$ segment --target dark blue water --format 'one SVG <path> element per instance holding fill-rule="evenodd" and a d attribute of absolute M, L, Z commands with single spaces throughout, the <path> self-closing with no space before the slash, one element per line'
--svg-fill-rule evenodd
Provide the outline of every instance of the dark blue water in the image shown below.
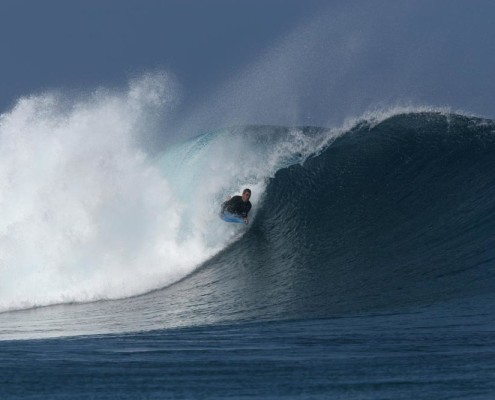
<path fill-rule="evenodd" d="M 495 344 L 493 297 L 454 302 L 395 314 L 357 316 L 328 319 L 235 324 L 164 330 L 144 333 L 43 340 L 9 341 L 1 343 L 0 397 L 14 399 L 45 399 L 49 398 L 94 399 L 230 398 L 393 399 L 491 399 L 495 392 Z"/>
<path fill-rule="evenodd" d="M 0 314 L 0 398 L 58 399 L 63 398 L 307 398 L 378 399 L 495 399 L 495 123 L 465 116 L 430 113 L 397 114 L 379 123 L 363 121 L 304 162 L 280 169 L 269 182 L 253 223 L 240 240 L 234 242 L 187 277 L 169 287 L 131 299 L 83 304 L 69 304 Z M 306 135 L 321 133 L 322 129 L 306 128 Z M 269 127 L 249 128 L 258 132 Z"/>

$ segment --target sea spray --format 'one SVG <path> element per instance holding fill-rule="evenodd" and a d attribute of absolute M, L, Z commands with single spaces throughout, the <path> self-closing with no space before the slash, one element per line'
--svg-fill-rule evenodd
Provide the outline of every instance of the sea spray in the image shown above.
<path fill-rule="evenodd" d="M 193 237 L 177 242 L 176 235 L 183 209 L 166 180 L 139 146 L 139 140 L 147 124 L 142 118 L 170 103 L 169 83 L 164 75 L 156 76 L 147 75 L 130 83 L 128 92 L 119 94 L 98 90 L 88 98 L 69 102 L 60 95 L 47 94 L 22 98 L 11 111 L 0 117 L 0 311 L 65 302 L 79 302 L 130 296 L 163 286 L 185 275 L 215 250 L 205 247 L 201 238 Z"/>

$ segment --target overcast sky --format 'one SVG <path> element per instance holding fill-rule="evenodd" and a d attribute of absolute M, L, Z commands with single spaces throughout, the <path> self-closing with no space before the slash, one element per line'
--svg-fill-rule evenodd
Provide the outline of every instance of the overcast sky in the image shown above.
<path fill-rule="evenodd" d="M 296 0 L 233 0 L 80 0 L 0 0 L 0 46 L 2 53 L 0 68 L 0 109 L 4 110 L 20 96 L 46 89 L 124 85 L 130 76 L 150 69 L 159 68 L 173 72 L 191 96 L 220 81 L 246 64 L 274 40 L 290 31 L 322 1 L 307 2 Z"/>
<path fill-rule="evenodd" d="M 70 92 L 85 91 L 100 87 L 124 87 L 131 78 L 149 71 L 161 70 L 173 76 L 180 87 L 181 103 L 174 122 L 177 129 L 198 130 L 235 123 L 332 124 L 374 108 L 405 104 L 445 107 L 494 118 L 495 94 L 495 23 L 495 2 L 484 0 L 401 1 L 241 0 L 43 0 L 0 0 L 0 112 L 7 112 L 20 97 L 53 89 Z"/>

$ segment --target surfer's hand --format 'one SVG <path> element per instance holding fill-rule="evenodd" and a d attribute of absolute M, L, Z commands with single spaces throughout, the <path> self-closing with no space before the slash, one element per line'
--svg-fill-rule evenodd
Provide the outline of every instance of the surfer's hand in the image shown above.
<path fill-rule="evenodd" d="M 249 222 L 247 218 L 244 218 L 244 222 L 247 226 Z"/>

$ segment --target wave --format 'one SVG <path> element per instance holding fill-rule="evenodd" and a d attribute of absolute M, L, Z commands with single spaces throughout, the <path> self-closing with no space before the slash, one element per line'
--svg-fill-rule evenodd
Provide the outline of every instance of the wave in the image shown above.
<path fill-rule="evenodd" d="M 494 181 L 495 123 L 489 120 L 438 112 L 405 112 L 357 122 L 350 129 L 292 128 L 265 126 L 240 127 L 212 132 L 170 147 L 152 161 L 146 160 L 145 169 L 156 181 L 141 180 L 138 188 L 145 193 L 147 184 L 166 185 L 167 189 L 152 196 L 154 208 L 142 210 L 124 221 L 132 235 L 126 255 L 130 261 L 121 258 L 118 265 L 94 274 L 89 281 L 98 282 L 116 278 L 125 291 L 95 291 L 92 283 L 85 289 L 91 296 L 70 295 L 67 303 L 131 296 L 167 286 L 146 295 L 117 301 L 72 306 L 70 323 L 63 315 L 65 311 L 56 307 L 45 309 L 40 320 L 51 320 L 59 330 L 77 332 L 85 329 L 78 321 L 91 315 L 90 332 L 111 332 L 112 315 L 118 315 L 118 330 L 127 331 L 228 321 L 323 317 L 432 304 L 439 301 L 468 297 L 492 292 L 495 284 L 493 234 L 495 230 Z M 239 191 L 244 185 L 253 188 L 254 217 L 249 228 L 230 226 L 217 219 L 218 206 L 225 196 Z M 35 293 L 11 295 L 10 302 L 5 302 L 5 289 L 22 286 L 24 275 L 2 280 L 3 309 L 44 304 Z M 151 263 L 146 241 L 155 240 L 167 249 Z M 48 275 L 61 287 L 72 278 L 73 269 L 61 270 L 59 265 L 58 276 Z M 136 229 L 136 220 L 142 220 L 141 212 L 148 216 L 152 230 Z M 105 237 L 103 255 L 114 250 Z M 161 212 L 172 212 L 175 219 L 159 218 Z M 58 293 L 53 302 L 64 303 L 64 296 Z M 122 238 L 118 235 L 109 241 L 113 246 Z M 152 234 L 164 231 L 168 234 L 154 238 Z M 133 254 L 147 254 L 144 261 Z M 143 197 L 133 200 L 142 205 Z"/>
<path fill-rule="evenodd" d="M 323 150 L 312 155 L 304 161 L 280 169 L 268 182 L 254 222 L 243 237 L 209 260 L 193 275 L 162 292 L 158 299 L 180 298 L 180 303 L 173 305 L 185 321 L 198 321 L 198 314 L 207 320 L 298 319 L 326 317 L 368 312 L 397 310 L 492 293 L 495 286 L 494 261 L 495 207 L 492 200 L 495 194 L 494 174 L 495 124 L 491 121 L 457 115 L 437 113 L 405 113 L 388 117 L 381 121 L 363 121 L 334 139 Z M 315 128 L 307 128 L 306 133 L 315 132 Z"/>

